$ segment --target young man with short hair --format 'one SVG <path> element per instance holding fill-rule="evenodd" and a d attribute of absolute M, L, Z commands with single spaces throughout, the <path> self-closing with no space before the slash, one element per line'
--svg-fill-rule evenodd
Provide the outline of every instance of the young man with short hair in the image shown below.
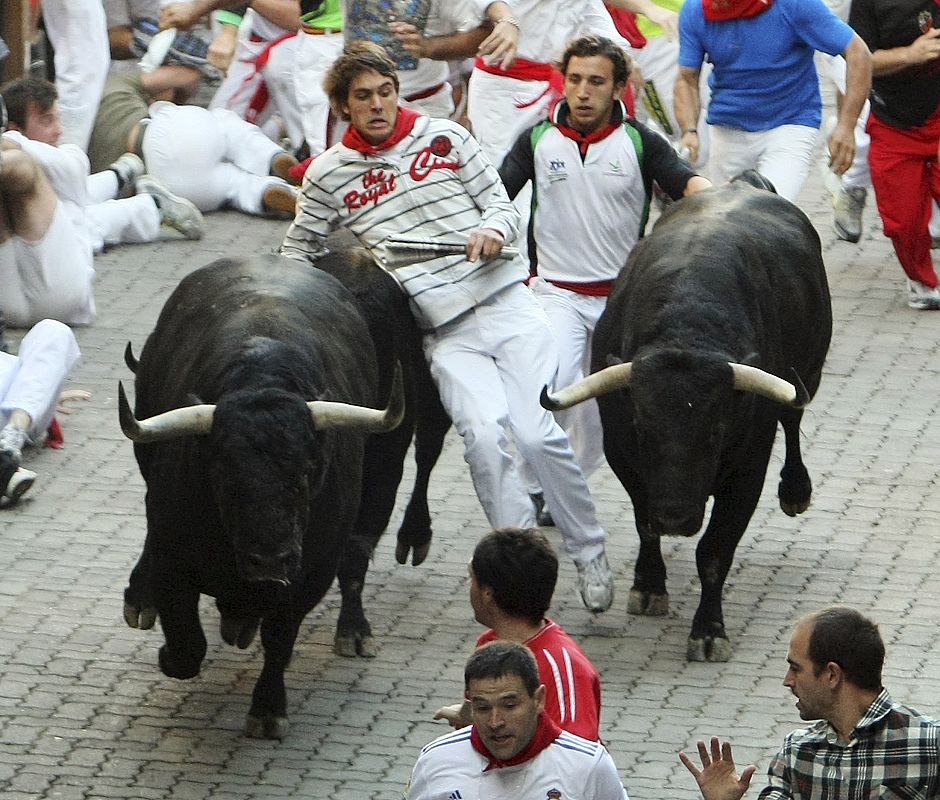
<path fill-rule="evenodd" d="M 796 697 L 801 720 L 819 720 L 809 727 L 790 734 L 769 767 L 768 786 L 760 792 L 760 800 L 782 800 L 799 797 L 808 800 L 839 797 L 912 797 L 935 798 L 940 796 L 940 724 L 894 701 L 881 684 L 885 647 L 876 625 L 853 608 L 831 607 L 799 619 L 792 633 L 787 658 L 789 666 L 783 683 Z M 745 767 L 740 776 L 736 775 L 730 742 L 721 743 L 714 736 L 709 744 L 697 742 L 702 768 L 696 767 L 688 756 L 680 752 L 680 759 L 696 779 L 705 800 L 737 800 L 745 794 L 756 768 L 752 765 Z"/>
<path fill-rule="evenodd" d="M 598 742 L 601 704 L 600 675 L 588 657 L 560 625 L 546 617 L 557 580 L 558 561 L 552 546 L 538 529 L 507 528 L 490 532 L 479 541 L 468 566 L 470 577 L 470 600 L 476 621 L 489 628 L 476 640 L 479 647 L 497 639 L 517 642 L 526 645 L 535 655 L 542 683 L 546 686 L 545 709 L 550 718 L 563 729 Z M 456 728 L 471 724 L 469 701 L 438 709 L 434 719 L 445 719 Z"/>
<path fill-rule="evenodd" d="M 544 711 L 545 686 L 541 684 L 533 655 L 525 646 L 514 642 L 495 641 L 474 651 L 465 666 L 465 691 L 471 710 L 473 726 L 443 735 L 426 746 L 415 763 L 405 800 L 447 800 L 451 798 L 482 798 L 489 800 L 516 800 L 520 798 L 587 798 L 594 800 L 628 800 L 614 762 L 603 745 L 561 730 Z"/>
<path fill-rule="evenodd" d="M 557 368 L 557 349 L 545 315 L 523 283 L 525 268 L 519 258 L 502 250 L 515 236 L 519 215 L 477 142 L 464 128 L 448 120 L 427 118 L 399 105 L 397 66 L 377 44 L 352 43 L 329 71 L 324 84 L 336 112 L 351 123 L 342 141 L 313 161 L 304 180 L 296 217 L 280 250 L 289 257 L 314 261 L 327 252 L 326 237 L 340 226 L 353 232 L 383 265 L 396 237 L 418 237 L 433 245 L 435 239 L 458 243 L 459 252 L 389 269 L 405 293 L 424 336 L 424 350 L 442 401 L 462 439 L 477 495 L 492 527 L 533 527 L 535 510 L 513 466 L 509 436 L 536 472 L 579 573 L 579 588 L 584 605 L 596 613 L 611 607 L 613 587 L 604 549 L 606 534 L 598 523 L 587 483 L 562 429 L 539 403 L 540 388 L 553 381 Z"/>

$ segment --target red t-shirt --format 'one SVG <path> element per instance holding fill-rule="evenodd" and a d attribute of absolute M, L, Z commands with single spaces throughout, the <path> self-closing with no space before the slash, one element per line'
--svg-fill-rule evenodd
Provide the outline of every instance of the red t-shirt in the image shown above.
<path fill-rule="evenodd" d="M 556 623 L 546 618 L 541 630 L 524 643 L 535 655 L 541 679 L 546 688 L 545 711 L 562 729 L 593 741 L 600 741 L 599 726 L 601 703 L 600 679 L 597 670 L 573 639 Z M 497 639 L 495 632 L 491 629 L 483 633 L 477 641 L 477 647 Z"/>

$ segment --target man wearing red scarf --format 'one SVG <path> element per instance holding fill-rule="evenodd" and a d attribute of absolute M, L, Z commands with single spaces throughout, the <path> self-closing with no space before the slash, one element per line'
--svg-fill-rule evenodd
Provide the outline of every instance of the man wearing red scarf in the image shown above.
<path fill-rule="evenodd" d="M 499 170 L 510 197 L 515 197 L 528 182 L 533 185 L 529 244 L 530 272 L 534 275 L 529 285 L 547 313 L 559 346 L 560 360 L 556 385 L 568 386 L 590 373 L 591 339 L 613 283 L 644 230 L 654 180 L 674 200 L 712 185 L 679 158 L 667 140 L 628 116 L 620 99 L 630 71 L 630 59 L 614 41 L 588 34 L 571 41 L 563 55 L 564 97 L 543 121 L 521 134 Z M 603 461 L 601 424 L 595 400 L 555 414 L 569 436 L 584 473 L 589 474 Z"/>
<path fill-rule="evenodd" d="M 721 183 L 748 169 L 756 169 L 773 184 L 780 195 L 795 202 L 813 161 L 822 108 L 814 57 L 816 50 L 832 55 L 843 54 L 847 63 L 846 96 L 839 109 L 837 124 L 829 138 L 830 168 L 840 176 L 851 165 L 855 150 L 854 127 L 870 87 L 871 57 L 865 42 L 819 0 L 686 0 L 679 14 L 680 45 L 679 74 L 674 90 L 675 112 L 683 133 L 681 141 L 695 161 L 700 145 L 697 127 L 701 108 L 699 82 L 703 62 L 710 61 L 714 67 L 708 82 L 712 92 L 707 116 L 711 143 L 709 168 L 711 180 Z"/>
<path fill-rule="evenodd" d="M 488 800 L 517 800 L 521 798 L 590 798 L 594 800 L 629 800 L 612 758 L 603 745 L 561 730 L 544 712 L 545 686 L 540 683 L 535 658 L 525 645 L 497 640 L 476 650 L 465 666 L 465 694 L 469 703 L 473 725 L 440 737 L 424 747 L 415 765 L 406 795 L 406 800 L 446 800 L 480 798 Z"/>
<path fill-rule="evenodd" d="M 519 217 L 494 168 L 466 129 L 449 120 L 428 118 L 398 105 L 397 66 L 377 44 L 352 42 L 327 74 L 325 85 L 335 112 L 351 124 L 342 141 L 315 158 L 305 176 L 296 216 L 280 251 L 290 257 L 313 261 L 326 252 L 326 237 L 340 226 L 352 232 L 392 274 L 408 298 L 417 323 L 424 332 L 424 351 L 443 404 L 463 440 L 474 487 L 492 528 L 535 526 L 535 510 L 513 464 L 509 438 L 536 472 L 568 552 L 577 565 L 582 600 L 591 611 L 606 611 L 614 593 L 605 553 L 606 534 L 598 522 L 587 484 L 563 430 L 539 403 L 540 388 L 552 382 L 558 366 L 557 348 L 545 314 L 523 283 L 527 272 L 518 254 L 502 249 L 515 238 Z M 457 243 L 457 252 L 432 253 L 428 260 L 401 264 L 391 258 L 396 237 L 418 238 L 433 249 L 436 240 Z"/>

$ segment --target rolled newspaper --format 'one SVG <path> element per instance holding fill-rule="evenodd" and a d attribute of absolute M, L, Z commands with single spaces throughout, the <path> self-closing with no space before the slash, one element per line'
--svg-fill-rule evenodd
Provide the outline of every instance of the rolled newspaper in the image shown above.
<path fill-rule="evenodd" d="M 447 255 L 457 255 L 464 254 L 466 250 L 466 242 L 458 240 L 405 237 L 391 237 L 383 243 L 384 253 L 379 260 L 386 269 L 396 269 L 400 267 L 431 260 Z M 510 259 L 519 255 L 518 248 L 509 245 L 502 247 L 496 258 L 503 259 Z"/>

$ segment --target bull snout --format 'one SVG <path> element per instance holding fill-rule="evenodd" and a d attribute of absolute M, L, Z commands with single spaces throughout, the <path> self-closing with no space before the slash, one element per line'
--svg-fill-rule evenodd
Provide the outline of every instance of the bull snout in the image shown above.
<path fill-rule="evenodd" d="M 300 554 L 292 549 L 280 552 L 271 554 L 253 553 L 245 554 L 240 560 L 240 568 L 243 576 L 247 581 L 255 583 L 276 583 L 288 586 L 300 570 Z"/>
<path fill-rule="evenodd" d="M 653 507 L 650 512 L 649 526 L 652 533 L 659 536 L 680 536 L 691 537 L 698 533 L 703 524 L 705 511 L 704 506 L 697 508 L 690 508 L 686 506 Z"/>

